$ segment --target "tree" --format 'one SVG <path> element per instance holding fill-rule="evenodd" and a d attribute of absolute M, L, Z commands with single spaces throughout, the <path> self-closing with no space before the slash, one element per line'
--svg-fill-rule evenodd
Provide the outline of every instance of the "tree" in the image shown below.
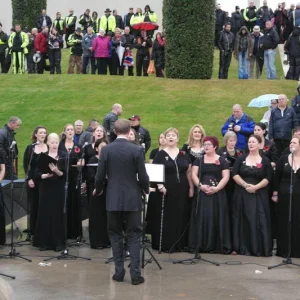
<path fill-rule="evenodd" d="M 13 22 L 13 26 L 17 24 L 19 24 L 22 26 L 24 26 L 25 22 L 25 18 L 24 7 L 26 7 L 26 4 L 27 0 L 12 0 L 12 10 L 13 14 L 12 18 Z"/>
<path fill-rule="evenodd" d="M 215 0 L 164 0 L 163 7 L 163 22 L 166 33 L 166 47 L 165 51 L 166 57 L 166 76 L 169 78 L 196 79 L 210 79 L 212 75 L 213 69 L 214 40 L 215 16 Z"/>

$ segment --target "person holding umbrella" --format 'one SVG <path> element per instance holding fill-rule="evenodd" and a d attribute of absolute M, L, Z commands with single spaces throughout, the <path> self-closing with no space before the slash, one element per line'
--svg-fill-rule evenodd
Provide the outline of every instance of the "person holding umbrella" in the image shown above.
<path fill-rule="evenodd" d="M 148 70 L 150 59 L 150 52 L 149 50 L 152 46 L 152 41 L 150 36 L 147 36 L 147 31 L 143 30 L 140 33 L 140 34 L 135 41 L 134 45 L 137 50 L 136 55 L 136 68 L 137 76 L 141 76 L 142 70 L 143 68 L 143 76 L 148 76 L 147 70 Z"/>
<path fill-rule="evenodd" d="M 121 29 L 117 28 L 116 28 L 115 33 L 115 35 L 112 39 L 112 74 L 110 75 L 119 75 L 123 76 L 124 75 L 123 58 L 125 50 L 124 44 L 125 46 L 126 41 L 125 37 L 121 34 Z"/>

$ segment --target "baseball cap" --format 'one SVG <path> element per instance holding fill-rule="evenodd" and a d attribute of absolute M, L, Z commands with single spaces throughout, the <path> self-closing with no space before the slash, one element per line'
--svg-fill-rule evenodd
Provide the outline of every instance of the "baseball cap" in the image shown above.
<path fill-rule="evenodd" d="M 140 121 L 141 120 L 140 116 L 136 115 L 134 115 L 128 119 L 132 121 L 138 121 L 136 120 Z"/>

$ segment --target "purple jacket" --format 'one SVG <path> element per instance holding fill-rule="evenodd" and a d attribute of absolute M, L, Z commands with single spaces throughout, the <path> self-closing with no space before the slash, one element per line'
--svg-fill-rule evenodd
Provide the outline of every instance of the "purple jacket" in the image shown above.
<path fill-rule="evenodd" d="M 92 47 L 94 51 L 94 54 L 95 58 L 107 58 L 109 57 L 110 43 L 110 39 L 104 36 L 99 36 L 93 40 Z"/>

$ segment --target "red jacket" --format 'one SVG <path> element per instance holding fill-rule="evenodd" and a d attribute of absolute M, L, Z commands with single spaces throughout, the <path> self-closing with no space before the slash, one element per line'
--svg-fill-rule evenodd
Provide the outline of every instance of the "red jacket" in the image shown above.
<path fill-rule="evenodd" d="M 35 51 L 40 51 L 42 53 L 47 53 L 48 49 L 48 45 L 47 40 L 48 36 L 43 34 L 42 32 L 41 32 L 37 34 L 34 43 L 34 47 Z"/>

